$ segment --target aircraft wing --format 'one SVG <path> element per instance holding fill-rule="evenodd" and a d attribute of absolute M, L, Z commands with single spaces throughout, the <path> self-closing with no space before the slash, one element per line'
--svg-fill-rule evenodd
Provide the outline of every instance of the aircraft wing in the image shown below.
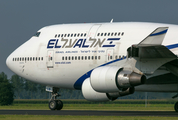
<path fill-rule="evenodd" d="M 168 27 L 160 27 L 154 30 L 154 31 L 138 44 L 136 45 L 131 45 L 133 46 L 128 49 L 128 57 L 132 57 L 132 58 L 136 59 L 136 68 L 137 68 L 143 72 L 143 73 L 148 74 L 152 74 L 157 69 L 161 66 L 167 63 L 176 59 L 177 59 L 177 56 L 171 52 L 168 48 L 162 45 L 161 45 L 168 30 Z"/>

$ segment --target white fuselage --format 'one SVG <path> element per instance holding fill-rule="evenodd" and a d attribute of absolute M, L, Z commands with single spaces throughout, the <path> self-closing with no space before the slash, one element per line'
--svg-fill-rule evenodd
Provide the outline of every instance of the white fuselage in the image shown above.
<path fill-rule="evenodd" d="M 31 81 L 50 86 L 63 88 L 80 89 L 83 82 L 86 78 L 90 77 L 91 71 L 95 68 L 100 66 L 113 65 L 122 66 L 126 60 L 127 53 L 127 49 L 131 46 L 139 43 L 154 30 L 159 27 L 169 27 L 168 31 L 163 41 L 162 45 L 167 46 L 173 45 L 178 43 L 178 26 L 169 24 L 148 23 L 132 22 L 122 22 L 120 23 L 111 23 L 71 24 L 65 24 L 49 26 L 43 28 L 38 31 L 39 35 L 34 36 L 25 43 L 15 50 L 8 58 L 6 62 L 9 68 L 15 73 Z M 174 54 L 178 54 L 178 50 L 175 46 L 168 49 L 170 49 Z M 165 71 L 159 74 L 164 74 L 169 72 Z"/>

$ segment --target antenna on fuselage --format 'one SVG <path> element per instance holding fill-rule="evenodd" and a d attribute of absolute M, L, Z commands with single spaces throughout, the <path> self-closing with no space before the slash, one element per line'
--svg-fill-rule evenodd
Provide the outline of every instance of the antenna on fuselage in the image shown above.
<path fill-rule="evenodd" d="M 110 23 L 113 23 L 113 19 L 111 19 Z"/>

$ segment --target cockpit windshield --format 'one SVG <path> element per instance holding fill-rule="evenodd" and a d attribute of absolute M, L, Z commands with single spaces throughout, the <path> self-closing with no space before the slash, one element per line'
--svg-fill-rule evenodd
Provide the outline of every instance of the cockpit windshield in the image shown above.
<path fill-rule="evenodd" d="M 34 34 L 35 37 L 39 37 L 39 36 L 41 32 L 38 32 Z"/>

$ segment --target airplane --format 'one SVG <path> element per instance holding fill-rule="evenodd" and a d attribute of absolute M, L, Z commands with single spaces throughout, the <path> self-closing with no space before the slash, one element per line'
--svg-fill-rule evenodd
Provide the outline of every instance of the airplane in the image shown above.
<path fill-rule="evenodd" d="M 27 41 L 10 54 L 6 60 L 6 64 L 11 71 L 20 76 L 33 82 L 46 85 L 46 91 L 51 92 L 52 97 L 49 102 L 49 109 L 54 110 L 61 110 L 63 107 L 63 102 L 56 97 L 60 96 L 59 89 L 65 88 L 66 89 L 70 89 L 81 90 L 85 99 L 91 101 L 113 101 L 120 97 L 132 94 L 136 91 L 147 92 L 168 92 L 177 94 L 173 98 L 178 97 L 178 61 L 177 57 L 178 53 L 178 25 L 146 22 L 114 22 L 112 21 L 107 23 L 84 23 L 64 24 L 52 25 L 44 27 L 39 30 Z M 178 112 L 178 102 L 176 102 L 174 106 L 175 111 Z"/>

